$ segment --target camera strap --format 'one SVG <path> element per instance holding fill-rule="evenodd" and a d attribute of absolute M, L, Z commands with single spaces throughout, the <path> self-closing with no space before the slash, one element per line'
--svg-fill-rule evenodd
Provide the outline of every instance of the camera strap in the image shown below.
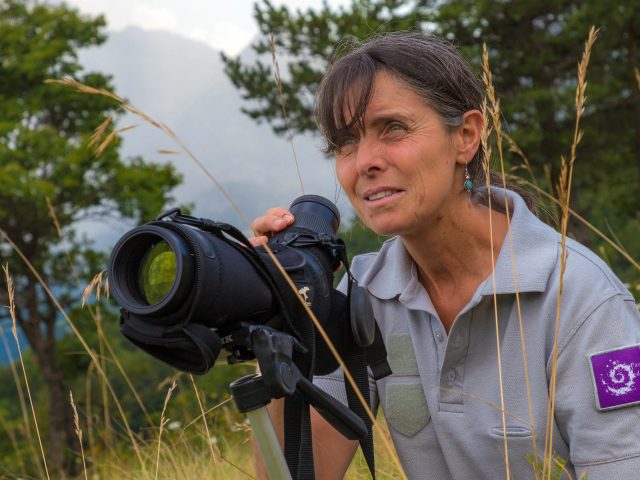
<path fill-rule="evenodd" d="M 375 480 L 375 464 L 373 442 L 372 422 L 357 394 L 350 382 L 347 379 L 345 374 L 345 386 L 349 409 L 364 421 L 367 431 L 367 437 L 358 441 L 372 477 Z M 344 360 L 345 366 L 351 374 L 355 384 L 368 406 L 371 406 L 369 380 L 367 370 L 365 350 L 354 343 L 352 351 L 345 356 Z"/>
<path fill-rule="evenodd" d="M 290 333 L 306 347 L 307 352 L 293 351 L 292 360 L 305 378 L 312 381 L 315 361 L 315 332 L 313 323 L 301 303 L 298 293 L 292 290 L 278 267 L 272 262 L 265 261 L 265 256 L 257 252 L 243 234 L 232 225 L 181 215 L 176 210 L 165 215 L 173 220 L 212 233 L 225 240 L 246 258 L 260 274 L 268 285 L 277 305 L 277 310 Z M 272 252 L 295 282 L 303 281 L 293 265 L 288 265 L 288 253 L 296 253 L 296 249 L 317 246 L 329 249 L 334 259 L 334 269 L 341 261 L 347 270 L 349 281 L 346 309 L 344 360 L 366 402 L 370 405 L 370 398 L 366 349 L 357 345 L 348 326 L 349 312 L 349 300 L 353 278 L 350 272 L 344 243 L 341 239 L 325 234 L 313 234 L 296 234 L 288 239 Z M 311 480 L 315 478 L 309 403 L 301 393 L 297 392 L 284 398 L 285 459 L 294 479 Z M 347 393 L 349 408 L 364 421 L 368 436 L 359 442 L 373 478 L 375 479 L 375 471 L 373 453 L 372 424 L 354 389 L 347 382 Z M 186 322 L 182 328 L 192 350 L 199 351 L 202 360 L 207 366 L 211 360 L 206 353 L 206 342 L 200 342 L 198 338 L 207 339 L 206 327 Z"/>

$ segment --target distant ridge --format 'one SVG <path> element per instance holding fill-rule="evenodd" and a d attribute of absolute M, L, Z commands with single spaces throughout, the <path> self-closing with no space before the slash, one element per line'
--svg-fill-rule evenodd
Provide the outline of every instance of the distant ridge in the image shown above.
<path fill-rule="evenodd" d="M 250 220 L 272 206 L 286 206 L 301 193 L 290 144 L 272 133 L 270 126 L 257 124 L 241 112 L 243 99 L 224 74 L 219 53 L 204 44 L 170 33 L 159 31 L 147 31 L 132 27 L 112 34 L 103 46 L 82 51 L 79 59 L 86 69 L 112 74 L 117 93 L 154 118 L 169 125 L 221 183 Z M 193 214 L 230 222 L 243 229 L 247 229 L 224 197 L 190 159 L 181 156 L 169 158 L 157 153 L 158 149 L 177 149 L 171 140 L 151 127 L 141 125 L 124 136 L 123 152 L 128 156 L 141 155 L 150 161 L 173 161 L 184 176 L 184 184 L 176 190 L 178 203 L 191 202 L 196 206 Z M 335 202 L 337 190 L 332 163 L 320 154 L 319 139 L 308 137 L 294 137 L 294 143 L 304 182 L 305 192 L 323 195 Z M 83 228 L 103 246 L 108 247 L 129 227 L 109 225 L 88 222 Z M 122 124 L 142 124 L 138 118 L 124 118 Z M 350 209 L 343 198 L 338 205 L 343 210 Z M 252 51 L 247 51 L 242 56 L 252 57 Z"/>

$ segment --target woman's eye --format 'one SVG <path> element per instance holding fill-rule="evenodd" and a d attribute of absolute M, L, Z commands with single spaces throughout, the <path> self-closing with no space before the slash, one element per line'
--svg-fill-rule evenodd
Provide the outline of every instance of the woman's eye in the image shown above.
<path fill-rule="evenodd" d="M 387 127 L 387 131 L 390 132 L 395 132 L 404 131 L 406 130 L 404 126 L 405 125 L 403 125 L 399 123 L 392 123 Z"/>
<path fill-rule="evenodd" d="M 357 143 L 357 139 L 353 137 L 345 137 L 338 142 L 334 152 L 337 158 L 342 157 L 349 156 L 353 151 L 354 147 Z"/>

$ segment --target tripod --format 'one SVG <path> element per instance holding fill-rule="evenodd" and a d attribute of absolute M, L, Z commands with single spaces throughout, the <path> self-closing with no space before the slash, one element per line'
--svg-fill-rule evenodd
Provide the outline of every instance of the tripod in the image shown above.
<path fill-rule="evenodd" d="M 272 399 L 290 396 L 297 392 L 330 423 L 347 438 L 355 440 L 365 438 L 367 434 L 366 426 L 361 419 L 341 403 L 320 389 L 304 377 L 292 360 L 293 349 L 298 348 L 304 351 L 304 347 L 292 336 L 265 326 L 250 326 L 248 332 L 243 332 L 250 341 L 252 350 L 259 364 L 261 373 L 245 376 L 231 383 L 230 389 L 238 410 L 248 416 L 270 480 L 291 479 L 292 477 L 279 444 L 266 407 Z"/>

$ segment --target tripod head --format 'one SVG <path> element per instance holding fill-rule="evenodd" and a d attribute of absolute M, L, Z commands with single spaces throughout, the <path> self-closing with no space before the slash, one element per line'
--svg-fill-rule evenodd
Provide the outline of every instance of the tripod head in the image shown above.
<path fill-rule="evenodd" d="M 258 361 L 261 373 L 243 377 L 231 383 L 230 388 L 239 411 L 244 413 L 264 407 L 274 398 L 280 398 L 293 395 L 297 390 L 310 405 L 314 407 L 328 422 L 348 439 L 357 440 L 367 437 L 367 429 L 363 421 L 344 405 L 320 389 L 304 377 L 292 360 L 294 348 L 303 352 L 307 349 L 292 336 L 263 325 L 244 325 L 246 338 L 250 339 L 253 353 Z"/>

